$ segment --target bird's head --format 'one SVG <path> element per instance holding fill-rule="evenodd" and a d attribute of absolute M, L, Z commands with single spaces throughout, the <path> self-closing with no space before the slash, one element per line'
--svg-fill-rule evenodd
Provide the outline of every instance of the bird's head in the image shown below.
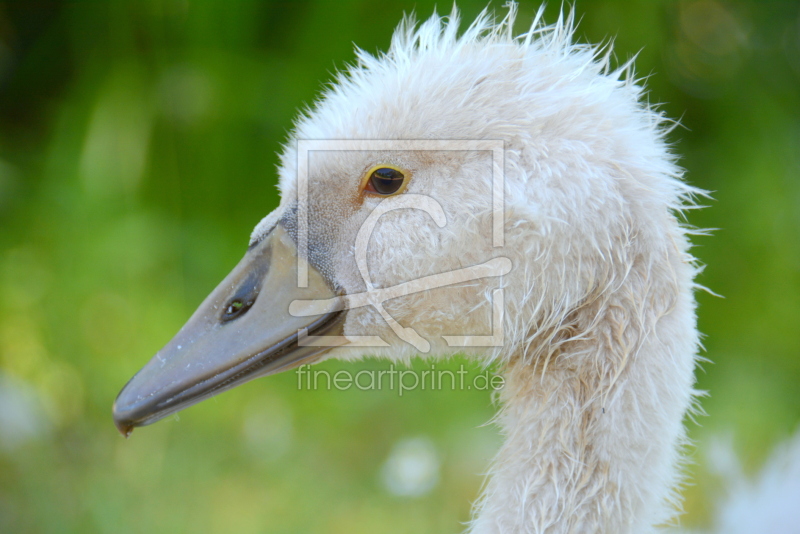
<path fill-rule="evenodd" d="M 358 50 L 358 60 L 299 121 L 282 155 L 280 170 L 281 205 L 254 228 L 246 255 L 179 332 L 123 389 L 114 406 L 114 419 L 122 432 L 149 423 L 245 381 L 327 357 L 354 358 L 370 354 L 404 360 L 420 352 L 437 356 L 461 353 L 501 358 L 530 343 L 539 332 L 550 332 L 584 301 L 622 281 L 635 256 L 651 257 L 670 245 L 672 213 L 690 190 L 681 182 L 663 141 L 660 117 L 640 101 L 640 87 L 610 68 L 594 48 L 570 44 L 571 21 L 544 28 L 537 22 L 522 37 L 512 38 L 513 9 L 501 23 L 493 24 L 485 13 L 459 37 L 456 11 L 447 20 L 435 16 L 419 27 L 407 20 L 396 32 L 389 53 L 377 57 Z"/>

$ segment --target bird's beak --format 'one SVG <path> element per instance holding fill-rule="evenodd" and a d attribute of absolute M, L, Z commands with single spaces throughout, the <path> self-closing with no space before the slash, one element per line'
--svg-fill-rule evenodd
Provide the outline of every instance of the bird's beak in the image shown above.
<path fill-rule="evenodd" d="M 267 237 L 249 249 L 238 265 L 206 299 L 176 336 L 130 380 L 118 395 L 113 408 L 114 421 L 121 433 L 128 436 L 134 427 L 150 424 L 180 410 L 252 379 L 286 370 L 316 360 L 328 347 L 310 346 L 302 341 L 306 336 L 341 335 L 343 319 L 342 307 L 336 293 L 317 270 L 308 265 L 308 287 L 298 288 L 298 256 L 296 246 L 283 227 L 279 224 Z M 289 313 L 290 302 L 309 299 L 326 300 L 329 304 L 319 315 L 296 317 Z"/>

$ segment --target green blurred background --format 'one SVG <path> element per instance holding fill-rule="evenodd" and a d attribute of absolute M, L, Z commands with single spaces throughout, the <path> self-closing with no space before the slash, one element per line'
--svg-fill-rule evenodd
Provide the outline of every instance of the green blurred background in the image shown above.
<path fill-rule="evenodd" d="M 494 412 L 488 392 L 426 392 L 298 391 L 293 373 L 256 381 L 122 439 L 111 424 L 110 406 L 123 383 L 175 333 L 200 301 L 242 256 L 251 228 L 277 204 L 275 156 L 298 108 L 311 103 L 333 71 L 353 59 L 353 42 L 369 51 L 385 50 L 403 11 L 429 17 L 435 3 L 425 0 L 381 4 L 372 0 L 280 2 L 157 0 L 83 1 L 30 0 L 0 2 L 0 532 L 343 532 L 458 532 L 481 485 L 481 476 L 499 441 L 492 426 L 482 426 Z M 698 294 L 707 362 L 698 374 L 699 387 L 711 393 L 701 404 L 710 415 L 689 426 L 697 442 L 683 525 L 704 526 L 720 486 L 706 467 L 705 447 L 713 435 L 731 434 L 748 473 L 756 471 L 774 445 L 796 431 L 800 411 L 800 2 L 699 0 L 667 1 L 581 0 L 579 39 L 596 43 L 614 37 L 619 62 L 639 51 L 637 73 L 648 76 L 649 99 L 685 125 L 670 134 L 691 183 L 714 192 L 709 208 L 688 214 L 694 226 L 717 229 L 711 237 L 696 237 L 696 255 L 708 266 L 699 281 L 724 297 Z M 416 497 L 391 488 L 391 465 L 411 452 L 426 459 L 429 480 Z M 465 20 L 473 18 L 486 3 L 460 0 Z M 383 362 L 326 365 L 330 369 L 384 368 Z M 524 1 L 519 20 L 528 21 L 537 5 Z M 556 18 L 559 2 L 550 2 L 548 20 Z"/>

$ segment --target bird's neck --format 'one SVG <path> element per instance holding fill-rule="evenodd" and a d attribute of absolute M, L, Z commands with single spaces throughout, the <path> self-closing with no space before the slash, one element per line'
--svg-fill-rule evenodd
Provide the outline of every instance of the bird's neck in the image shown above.
<path fill-rule="evenodd" d="M 503 407 L 498 419 L 505 441 L 497 457 L 471 529 L 472 534 L 505 533 L 642 533 L 672 518 L 676 507 L 673 491 L 678 481 L 679 448 L 685 437 L 682 419 L 692 402 L 694 358 L 697 340 L 694 323 L 694 305 L 688 278 L 678 287 L 644 283 L 639 294 L 627 290 L 587 313 L 589 327 L 572 330 L 567 339 L 542 345 L 533 355 L 520 353 L 510 356 L 502 398 Z"/>

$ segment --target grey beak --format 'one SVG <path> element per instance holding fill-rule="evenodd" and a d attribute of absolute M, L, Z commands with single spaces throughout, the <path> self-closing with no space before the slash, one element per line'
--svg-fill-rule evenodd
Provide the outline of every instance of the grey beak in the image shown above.
<path fill-rule="evenodd" d="M 129 435 L 134 427 L 153 423 L 169 415 L 250 380 L 316 361 L 330 347 L 304 346 L 298 342 L 299 333 L 304 330 L 309 335 L 341 335 L 344 317 L 340 299 L 319 272 L 308 265 L 308 287 L 298 289 L 297 278 L 298 259 L 296 246 L 282 226 L 278 225 L 267 237 L 249 249 L 238 265 L 206 299 L 176 336 L 131 379 L 118 395 L 113 407 L 114 422 L 123 435 Z M 293 317 L 288 310 L 293 300 L 330 299 L 331 305 L 319 315 L 308 317 Z"/>

